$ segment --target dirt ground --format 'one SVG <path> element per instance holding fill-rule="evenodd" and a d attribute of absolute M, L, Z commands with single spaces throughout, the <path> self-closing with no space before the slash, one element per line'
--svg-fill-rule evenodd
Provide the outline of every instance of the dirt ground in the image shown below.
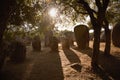
<path fill-rule="evenodd" d="M 101 47 L 100 48 L 101 52 L 99 55 L 99 62 L 100 70 L 99 68 L 98 72 L 93 72 L 91 69 L 91 63 L 92 47 L 93 43 L 91 40 L 90 45 L 90 46 L 88 49 L 84 50 L 78 50 L 75 45 L 74 47 L 73 47 L 68 50 L 62 50 L 62 48 L 60 44 L 59 47 L 59 52 L 51 52 L 49 48 L 42 47 L 42 52 L 37 52 L 33 51 L 31 46 L 27 46 L 27 58 L 24 63 L 18 64 L 11 63 L 8 59 L 3 67 L 2 71 L 0 74 L 0 80 L 120 80 L 120 59 L 120 48 L 114 47 L 111 43 L 111 56 L 105 56 L 103 53 L 104 47 L 104 43 L 101 43 Z"/>

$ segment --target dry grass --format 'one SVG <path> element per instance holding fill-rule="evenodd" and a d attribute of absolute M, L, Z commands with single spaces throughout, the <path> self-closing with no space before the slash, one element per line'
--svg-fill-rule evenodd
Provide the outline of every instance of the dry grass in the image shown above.
<path fill-rule="evenodd" d="M 50 52 L 50 50 L 51 49 L 42 47 L 42 52 L 34 52 L 31 47 L 32 46 L 27 47 L 27 58 L 25 62 L 20 64 L 14 64 L 8 61 L 7 60 L 0 75 L 0 80 L 104 80 L 108 79 L 113 80 L 111 79 L 119 80 L 120 78 L 119 79 L 120 73 L 119 75 L 120 67 L 120 48 L 117 48 L 112 45 L 111 50 L 111 55 L 113 56 L 104 56 L 102 52 L 104 49 L 104 43 L 101 43 L 101 48 L 100 46 L 101 53 L 99 56 L 99 64 L 102 70 L 97 73 L 94 73 L 91 69 L 91 63 L 92 45 L 94 43 L 90 42 L 90 48 L 86 50 L 77 50 L 75 47 L 68 50 L 62 50 L 61 46 L 59 44 L 59 52 Z"/>

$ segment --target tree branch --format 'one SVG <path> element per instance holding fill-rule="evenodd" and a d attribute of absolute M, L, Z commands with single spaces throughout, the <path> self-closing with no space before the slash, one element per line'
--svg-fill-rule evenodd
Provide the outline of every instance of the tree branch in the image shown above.
<path fill-rule="evenodd" d="M 99 8 L 97 9 L 101 9 L 102 5 L 100 1 L 101 0 L 95 0 L 96 6 Z"/>
<path fill-rule="evenodd" d="M 73 5 L 68 4 L 70 5 L 69 6 L 73 8 L 78 14 L 87 14 L 89 13 L 85 12 L 75 9 L 77 8 Z"/>
<path fill-rule="evenodd" d="M 88 13 L 90 16 L 91 22 L 93 26 L 94 29 L 96 25 L 97 24 L 97 20 L 95 16 L 94 17 L 94 12 L 93 11 L 88 4 L 88 3 L 83 0 L 79 0 L 78 3 L 82 4 L 84 8 Z"/>
<path fill-rule="evenodd" d="M 103 9 L 105 12 L 107 8 L 110 1 L 111 0 L 103 0 Z"/>
<path fill-rule="evenodd" d="M 96 17 L 95 19 L 93 12 L 97 13 L 95 11 L 91 9 L 87 2 L 86 2 L 83 0 L 79 0 L 78 3 L 81 3 L 83 6 L 85 10 L 86 8 L 86 10 L 92 19 L 96 21 Z"/>

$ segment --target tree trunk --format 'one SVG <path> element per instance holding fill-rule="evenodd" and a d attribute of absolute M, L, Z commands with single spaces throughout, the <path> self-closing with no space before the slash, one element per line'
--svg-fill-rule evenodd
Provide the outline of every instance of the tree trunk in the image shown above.
<path fill-rule="evenodd" d="M 6 28 L 6 24 L 2 24 L 4 23 L 0 24 L 0 48 L 1 46 L 1 45 L 3 37 L 4 32 Z"/>
<path fill-rule="evenodd" d="M 100 34 L 101 28 L 100 27 L 96 27 L 94 30 L 94 38 L 93 49 L 92 60 L 91 65 L 93 69 L 94 71 L 98 65 L 98 57 L 100 45 Z"/>
<path fill-rule="evenodd" d="M 1 70 L 1 69 L 4 63 L 5 58 L 5 54 L 3 52 L 3 44 L 2 46 L 3 39 L 3 35 L 6 28 L 6 24 L 0 23 L 0 72 Z"/>
<path fill-rule="evenodd" d="M 105 27 L 105 31 L 106 41 L 104 53 L 106 55 L 110 55 L 110 51 L 111 45 L 110 47 L 111 43 L 111 30 L 107 27 Z"/>

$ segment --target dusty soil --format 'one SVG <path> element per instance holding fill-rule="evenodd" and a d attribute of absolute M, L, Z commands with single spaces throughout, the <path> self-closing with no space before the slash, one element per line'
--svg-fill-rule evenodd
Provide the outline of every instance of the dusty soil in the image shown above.
<path fill-rule="evenodd" d="M 92 46 L 93 42 L 90 42 L 90 48 L 89 48 L 85 50 L 78 50 L 75 46 L 71 48 L 69 49 L 71 50 L 62 50 L 62 48 L 60 44 L 59 47 L 59 52 L 51 52 L 49 48 L 42 47 L 42 52 L 37 52 L 33 51 L 31 46 L 27 46 L 27 58 L 24 63 L 19 64 L 15 64 L 10 62 L 9 59 L 7 59 L 1 73 L 0 74 L 0 80 L 120 80 L 119 76 L 120 76 L 119 71 L 120 73 L 120 48 L 114 47 L 111 43 L 111 56 L 104 56 L 103 52 L 104 48 L 104 43 L 101 43 L 101 47 L 100 48 L 101 52 L 99 55 L 99 64 L 100 68 L 97 72 L 93 72 L 91 68 L 91 64 Z"/>

